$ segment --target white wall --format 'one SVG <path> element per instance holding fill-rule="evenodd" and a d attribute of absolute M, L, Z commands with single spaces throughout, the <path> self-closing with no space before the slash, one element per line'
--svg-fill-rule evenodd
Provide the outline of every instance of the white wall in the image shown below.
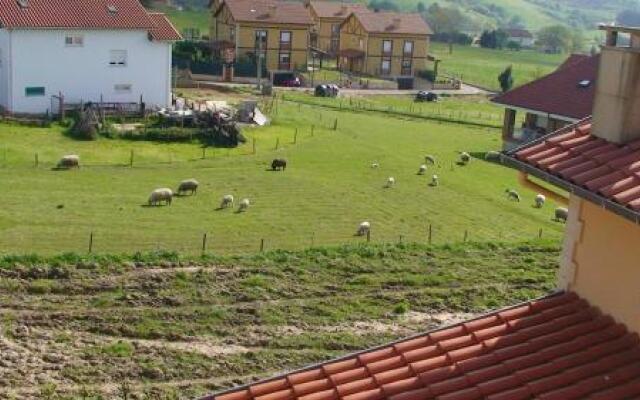
<path fill-rule="evenodd" d="M 10 34 L 7 30 L 0 29 L 0 107 L 7 109 L 9 108 L 9 86 L 10 62 L 9 58 L 10 52 Z"/>
<path fill-rule="evenodd" d="M 13 69 L 12 90 L 13 101 L 10 111 L 17 113 L 43 113 L 51 108 L 51 97 L 61 92 L 67 102 L 91 101 L 98 102 L 102 94 L 104 102 L 138 102 L 141 95 L 148 108 L 155 106 L 164 107 L 170 105 L 171 75 L 171 44 L 166 42 L 150 42 L 146 31 L 104 31 L 96 30 L 86 31 L 50 30 L 15 30 L 10 32 L 12 40 L 11 51 Z M 110 50 L 127 50 L 127 66 L 109 66 Z M 65 37 L 70 34 L 82 35 L 84 44 L 80 47 L 65 46 Z M 25 87 L 45 87 L 45 96 L 29 97 L 25 96 Z M 113 87 L 118 84 L 132 84 L 131 93 L 117 93 Z"/>

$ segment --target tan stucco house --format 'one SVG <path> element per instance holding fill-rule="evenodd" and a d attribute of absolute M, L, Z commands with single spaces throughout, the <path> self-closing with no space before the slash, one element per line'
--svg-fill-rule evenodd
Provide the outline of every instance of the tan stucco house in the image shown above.
<path fill-rule="evenodd" d="M 263 0 L 231 0 L 225 1 L 215 0 L 211 3 L 214 22 L 212 22 L 211 31 L 212 44 L 214 49 L 233 50 L 236 60 L 242 57 L 256 57 L 261 54 L 268 71 L 273 72 L 303 70 L 307 68 L 309 48 L 310 32 L 313 23 L 308 10 L 303 4 L 298 2 Z"/>
<path fill-rule="evenodd" d="M 368 11 L 367 7 L 363 4 L 359 3 L 348 3 L 323 0 L 314 0 L 307 3 L 312 18 L 314 22 L 314 26 L 311 33 L 311 46 L 333 56 L 337 54 L 340 44 L 340 28 L 342 24 L 349 15 L 354 12 L 364 12 Z"/>
<path fill-rule="evenodd" d="M 366 12 L 354 12 L 343 22 L 340 32 L 340 49 L 338 55 L 338 65 L 341 70 L 360 74 L 393 78 L 406 77 L 414 77 L 419 71 L 427 68 L 428 52 L 432 30 L 419 14 L 414 13 L 377 12 L 368 11 Z"/>

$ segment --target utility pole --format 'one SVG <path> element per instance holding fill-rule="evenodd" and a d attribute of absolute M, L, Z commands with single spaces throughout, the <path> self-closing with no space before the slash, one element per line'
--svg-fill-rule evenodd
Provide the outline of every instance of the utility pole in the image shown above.
<path fill-rule="evenodd" d="M 257 67 L 257 87 L 258 91 L 261 91 L 262 87 L 262 69 L 263 55 L 262 46 L 263 42 L 263 38 L 262 34 L 264 33 L 266 36 L 266 32 L 262 31 L 258 31 L 257 33 L 258 37 L 258 44 Z"/>

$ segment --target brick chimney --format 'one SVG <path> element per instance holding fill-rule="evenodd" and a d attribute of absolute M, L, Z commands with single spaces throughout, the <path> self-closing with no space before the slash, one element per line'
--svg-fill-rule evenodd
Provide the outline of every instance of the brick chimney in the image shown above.
<path fill-rule="evenodd" d="M 593 127 L 592 131 L 594 135 L 615 143 L 623 144 L 640 138 L 640 28 L 630 28 L 618 26 L 601 25 L 600 29 L 606 31 L 606 41 L 601 52 L 599 71 L 596 86 L 596 93 L 593 114 Z M 628 43 L 621 44 L 621 34 L 630 36 Z"/>

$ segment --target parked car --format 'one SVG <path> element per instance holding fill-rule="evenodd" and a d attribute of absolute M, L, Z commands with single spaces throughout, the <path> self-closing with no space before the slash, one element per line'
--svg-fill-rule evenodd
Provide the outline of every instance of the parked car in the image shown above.
<path fill-rule="evenodd" d="M 326 85 L 322 84 L 324 85 L 318 85 L 315 89 L 315 93 L 314 93 L 316 97 L 337 97 L 339 94 L 339 88 L 338 86 L 334 84 L 330 84 Z"/>
<path fill-rule="evenodd" d="M 303 84 L 302 80 L 300 76 L 293 72 L 280 72 L 274 74 L 273 78 L 273 82 L 274 86 L 289 87 L 299 87 Z"/>
<path fill-rule="evenodd" d="M 289 87 L 299 87 L 303 84 L 302 83 L 299 77 L 294 77 L 294 78 L 282 81 L 280 85 L 280 86 Z"/>
<path fill-rule="evenodd" d="M 438 96 L 436 93 L 427 91 L 421 91 L 417 93 L 415 100 L 420 102 L 422 101 L 433 102 L 438 101 Z"/>

